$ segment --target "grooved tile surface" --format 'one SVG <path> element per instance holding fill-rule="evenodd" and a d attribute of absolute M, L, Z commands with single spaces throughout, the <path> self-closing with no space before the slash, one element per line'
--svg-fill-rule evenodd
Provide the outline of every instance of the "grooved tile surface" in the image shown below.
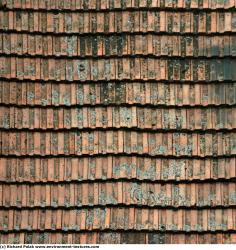
<path fill-rule="evenodd" d="M 236 243 L 236 0 L 27 0 L 0 0 L 0 244 L 109 244 L 221 244 Z"/>

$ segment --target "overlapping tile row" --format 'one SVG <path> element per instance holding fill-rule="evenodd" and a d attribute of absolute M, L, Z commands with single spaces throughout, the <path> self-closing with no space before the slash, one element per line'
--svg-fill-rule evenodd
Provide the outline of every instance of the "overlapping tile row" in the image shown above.
<path fill-rule="evenodd" d="M 10 9 L 25 9 L 54 10 L 58 10 L 58 9 L 66 11 L 85 10 L 83 11 L 91 10 L 89 11 L 98 10 L 106 10 L 133 9 L 140 8 L 138 9 L 147 8 L 149 9 L 154 8 L 163 8 L 192 9 L 223 9 L 234 8 L 236 5 L 235 0 L 214 1 L 208 0 L 195 0 L 191 1 L 187 0 L 150 0 L 139 0 L 135 1 L 129 0 L 92 0 L 83 0 L 79 1 L 73 0 L 59 0 L 43 1 L 33 0 L 29 1 L 11 0 L 2 0 L 2 7 Z"/>
<path fill-rule="evenodd" d="M 61 233 L 57 232 L 47 232 L 43 233 L 33 232 L 11 233 L 7 234 L 0 234 L 0 244 L 30 244 L 36 242 L 40 244 L 235 244 L 236 240 L 236 233 L 204 233 L 206 234 L 198 233 L 185 234 L 183 233 L 173 233 L 169 232 L 165 233 L 151 232 L 113 232 L 80 232 L 73 233 L 69 232 L 65 234 L 65 232 Z"/>
<path fill-rule="evenodd" d="M 235 229 L 235 217 L 236 209 L 228 208 L 220 209 L 216 208 L 204 209 L 178 209 L 136 208 L 113 207 L 111 208 L 106 207 L 104 208 L 85 208 L 68 210 L 62 209 L 22 209 L 18 210 L 16 209 L 0 210 L 1 215 L 0 230 L 3 231 L 17 231 L 22 230 L 26 231 L 37 230 L 47 230 L 51 231 L 56 230 L 66 231 L 95 230 L 103 230 L 107 229 L 114 230 L 135 230 L 139 231 L 144 230 L 150 231 L 151 230 L 177 231 L 181 232 L 185 231 L 204 232 L 212 231 L 213 232 L 227 232 Z"/>
<path fill-rule="evenodd" d="M 129 107 L 116 106 L 100 107 L 63 108 L 42 108 L 26 107 L 22 108 L 12 107 L 0 107 L 0 129 L 40 129 L 45 130 L 76 129 L 85 129 L 107 128 L 112 129 L 125 128 L 129 129 L 134 128 L 142 130 L 167 130 L 165 129 L 174 130 L 218 130 L 222 129 L 227 130 L 231 130 L 236 127 L 236 108 L 208 108 L 204 109 L 198 108 L 183 108 L 179 109 L 171 108 L 160 108 L 158 109 L 133 106 Z"/>
<path fill-rule="evenodd" d="M 85 36 L 78 36 L 74 35 L 68 36 L 63 35 L 59 36 L 51 35 L 26 34 L 18 33 L 2 33 L 0 36 L 0 53 L 8 55 L 13 54 L 21 56 L 24 55 L 51 57 L 104 57 L 115 56 L 119 57 L 124 56 L 135 55 L 163 57 L 213 57 L 236 56 L 236 35 L 226 35 L 222 36 L 214 35 L 203 36 L 203 35 L 196 36 L 190 35 L 166 35 L 148 34 L 144 35 L 128 34 L 109 34 L 94 36 L 89 35 Z"/>
<path fill-rule="evenodd" d="M 158 156 L 163 156 L 184 157 L 182 156 L 207 157 L 228 156 L 236 154 L 236 132 L 212 132 L 198 133 L 192 132 L 188 133 L 182 132 L 148 132 L 128 131 L 120 129 L 118 130 L 109 130 L 105 131 L 101 130 L 89 131 L 48 132 L 24 131 L 1 131 L 0 135 L 2 143 L 1 150 L 2 155 L 63 155 L 78 155 L 119 154 L 131 154 Z"/>
<path fill-rule="evenodd" d="M 12 81 L 0 81 L 0 103 L 5 105 L 34 106 L 74 106 L 89 105 L 94 106 L 105 105 L 119 105 L 124 104 L 125 106 L 136 105 L 150 105 L 154 107 L 161 106 L 169 106 L 173 107 L 180 106 L 198 106 L 202 108 L 209 106 L 217 106 L 221 105 L 228 106 L 234 106 L 236 103 L 236 86 L 235 82 L 231 83 L 209 83 L 203 82 L 191 84 L 187 82 L 184 84 L 169 82 L 171 83 L 155 82 L 128 82 L 124 80 L 120 82 L 104 81 L 100 83 L 82 83 L 84 84 L 70 83 L 37 82 L 16 82 Z"/>
<path fill-rule="evenodd" d="M 131 180 L 142 181 L 153 183 L 177 182 L 186 183 L 190 182 L 194 183 L 198 181 L 204 183 L 217 180 L 234 181 L 236 177 L 236 158 L 232 156 L 228 158 L 223 157 L 218 159 L 207 158 L 205 159 L 164 159 L 156 157 L 155 158 L 139 156 L 99 156 L 95 157 L 52 157 L 48 158 L 40 157 L 29 157 L 19 158 L 15 157 L 7 158 L 0 158 L 1 166 L 0 183 L 44 183 L 57 183 L 66 182 L 79 183 L 93 181 L 97 180 L 102 182 L 116 180 L 127 181 Z"/>
<path fill-rule="evenodd" d="M 29 184 L 8 184 L 0 185 L 0 206 L 3 207 L 33 208 L 40 207 L 42 208 L 49 207 L 68 209 L 74 208 L 99 206 L 100 207 L 105 207 L 113 205 L 128 206 L 142 205 L 147 207 L 177 208 L 182 207 L 195 209 L 197 208 L 202 209 L 206 207 L 210 208 L 219 207 L 236 207 L 236 182 L 198 183 L 185 183 L 177 184 L 169 183 L 165 184 L 155 183 L 142 183 L 118 181 L 108 181 L 106 182 L 99 182 L 75 184 L 37 184 L 33 185 Z"/>
<path fill-rule="evenodd" d="M 188 11 L 176 12 L 175 10 L 169 11 L 133 10 L 135 11 L 101 11 L 94 13 L 89 12 L 77 13 L 70 12 L 68 13 L 58 11 L 57 13 L 50 12 L 32 11 L 19 10 L 17 11 L 2 11 L 0 17 L 0 30 L 36 32 L 45 33 L 78 33 L 82 34 L 97 33 L 105 33 L 140 32 L 144 33 L 148 32 L 185 33 L 213 33 L 236 32 L 236 26 L 235 22 L 236 18 L 236 14 L 235 11 L 222 11 L 224 12 L 214 11 L 206 12 L 204 9 L 199 12 Z"/>
<path fill-rule="evenodd" d="M 1 66 L 0 70 L 2 77 L 8 79 L 15 78 L 21 80 L 25 80 L 29 79 L 34 80 L 77 81 L 86 82 L 84 81 L 125 80 L 150 80 L 199 81 L 232 81 L 236 80 L 236 75 L 235 71 L 236 63 L 236 59 L 232 60 L 225 58 L 220 60 L 216 59 L 212 60 L 208 59 L 203 60 L 199 59 L 176 59 L 138 58 L 140 57 L 132 58 L 90 59 L 83 59 L 79 60 L 73 59 L 57 59 L 53 58 L 49 59 L 41 58 L 34 58 L 26 57 L 22 58 L 12 57 L 0 57 Z"/>

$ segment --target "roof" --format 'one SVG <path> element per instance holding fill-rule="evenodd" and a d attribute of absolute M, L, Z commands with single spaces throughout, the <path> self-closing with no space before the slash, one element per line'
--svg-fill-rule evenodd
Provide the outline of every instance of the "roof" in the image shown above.
<path fill-rule="evenodd" d="M 157 0 L 87 0 L 33 1 L 2 0 L 0 14 L 0 209 L 0 243 L 77 243 L 98 244 L 143 243 L 152 244 L 175 243 L 236 243 L 236 59 L 236 2 L 232 0 L 217 1 Z"/>

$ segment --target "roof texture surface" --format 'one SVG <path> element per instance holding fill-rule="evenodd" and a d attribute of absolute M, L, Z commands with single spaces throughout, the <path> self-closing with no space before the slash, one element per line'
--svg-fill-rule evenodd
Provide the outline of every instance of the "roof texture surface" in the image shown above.
<path fill-rule="evenodd" d="M 236 2 L 232 0 L 38 0 L 0 0 L 0 7 L 0 174 L 0 243 L 160 243 L 236 243 L 236 59 Z"/>

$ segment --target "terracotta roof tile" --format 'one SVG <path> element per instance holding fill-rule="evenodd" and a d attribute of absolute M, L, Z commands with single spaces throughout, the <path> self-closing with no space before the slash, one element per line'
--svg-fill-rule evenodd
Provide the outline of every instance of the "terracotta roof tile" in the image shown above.
<path fill-rule="evenodd" d="M 131 153 L 124 143 L 128 143 L 131 132 L 126 130 L 117 130 L 113 132 L 100 130 L 88 132 L 83 131 L 73 132 L 37 132 L 25 131 L 9 132 L 3 131 L 1 132 L 2 142 L 2 147 L 1 149 L 2 155 L 53 155 L 60 154 L 73 155 L 69 150 L 69 146 L 68 141 L 70 137 L 74 137 L 75 149 L 75 155 L 88 154 L 92 155 L 108 153 L 122 153 L 129 154 Z M 138 140 L 134 145 L 137 149 L 138 154 L 159 155 L 170 156 L 172 155 L 176 157 L 181 156 L 197 156 L 202 157 L 209 156 L 234 155 L 235 151 L 234 132 L 219 132 L 217 135 L 218 142 L 221 142 L 222 148 L 218 147 L 214 153 L 213 149 L 214 143 L 212 132 L 199 133 L 193 132 L 187 133 L 181 132 L 155 133 L 156 138 L 159 138 L 154 143 L 149 139 L 151 134 L 150 132 L 139 132 Z M 151 150 L 151 145 L 152 143 L 155 149 Z M 114 146 L 110 147 L 110 142 Z M 137 130 L 134 134 L 138 134 Z"/>
<path fill-rule="evenodd" d="M 198 9 L 196 8 L 205 9 L 224 9 L 231 8 L 235 6 L 234 0 L 230 0 L 222 2 L 208 1 L 184 1 L 180 0 L 176 1 L 158 1 L 154 0 L 148 1 L 144 0 L 136 1 L 132 2 L 131 0 L 123 1 L 119 0 L 115 1 L 101 0 L 94 2 L 93 0 L 87 1 L 80 1 L 78 2 L 73 0 L 65 1 L 51 1 L 49 3 L 34 1 L 28 2 L 30 1 L 23 2 L 15 0 L 13 1 L 2 1 L 2 6 L 6 8 L 13 9 L 23 8 L 24 9 L 31 9 L 54 10 L 58 9 L 67 10 L 83 10 L 87 11 L 98 10 L 122 9 L 137 8 L 175 8 Z"/>
<path fill-rule="evenodd" d="M 52 182 L 65 181 L 78 181 L 110 179 L 119 179 L 121 178 L 130 179 L 134 178 L 142 180 L 151 180 L 149 181 L 160 180 L 164 181 L 173 180 L 177 181 L 192 180 L 209 180 L 226 179 L 226 180 L 235 178 L 235 158 L 231 157 L 226 159 L 222 158 L 217 159 L 168 159 L 154 158 L 130 156 L 110 156 L 108 157 L 98 156 L 93 158 L 67 158 L 63 157 L 45 159 L 43 158 L 1 158 L 1 182 L 43 182 L 48 181 Z M 100 162 L 106 163 L 102 167 Z M 63 172 L 58 172 L 60 168 Z M 66 170 L 64 176 L 64 169 Z"/>
<path fill-rule="evenodd" d="M 219 183 L 211 183 L 173 184 L 169 183 L 165 184 L 151 183 L 146 183 L 138 184 L 134 182 L 129 182 L 125 183 L 121 182 L 110 182 L 105 183 L 101 182 L 96 183 L 58 184 L 43 185 L 43 183 L 34 185 L 26 184 L 17 185 L 13 184 L 4 184 L 2 187 L 2 207 L 18 207 L 25 208 L 29 206 L 30 208 L 35 207 L 64 207 L 68 208 L 83 207 L 116 205 L 118 204 L 126 206 L 140 204 L 150 207 L 187 207 L 195 208 L 214 207 L 233 207 L 236 205 L 235 196 L 235 182 Z M 75 198 L 74 193 L 79 190 L 80 190 L 82 197 L 79 203 Z M 99 190 L 99 199 L 96 198 L 98 194 L 97 190 Z M 29 194 L 28 198 L 23 194 Z M 8 196 L 10 192 L 11 197 Z"/>
<path fill-rule="evenodd" d="M 235 107 L 236 99 L 235 82 L 236 28 L 235 1 L 158 1 L 154 0 L 124 1 L 117 0 L 81 1 L 68 0 L 54 1 L 4 1 L 0 3 L 0 114 L 0 139 L 1 143 L 0 170 L 0 243 L 104 244 L 109 243 L 178 244 L 182 243 L 213 244 L 236 243 L 235 202 L 236 153 L 235 140 Z"/>
<path fill-rule="evenodd" d="M 119 80 L 155 80 L 159 81 L 164 80 L 172 80 L 176 81 L 180 80 L 185 81 L 221 81 L 226 80 L 231 81 L 236 79 L 233 70 L 235 61 L 226 59 L 218 60 L 211 60 L 207 59 L 203 60 L 195 59 L 187 59 L 183 61 L 185 70 L 180 72 L 180 64 L 183 62 L 178 59 L 174 60 L 175 66 L 173 68 L 173 61 L 169 59 L 154 59 L 153 62 L 159 71 L 153 73 L 152 69 L 147 67 L 146 60 L 143 58 L 115 59 L 110 59 L 109 62 L 111 65 L 107 70 L 104 64 L 108 61 L 103 59 L 89 60 L 76 60 L 52 59 L 48 60 L 44 58 L 37 58 L 29 60 L 29 58 L 2 57 L 2 78 L 8 79 L 15 78 L 18 80 L 40 80 L 49 81 L 47 80 L 61 81 L 65 80 L 69 82 L 79 80 L 82 82 L 92 80 L 90 81 Z M 135 75 L 130 72 L 127 68 L 126 65 L 130 65 L 130 70 L 135 69 Z M 11 68 L 11 64 L 16 68 L 15 73 Z M 211 69 L 211 73 L 203 69 Z M 147 77 L 151 74 L 151 78 Z M 42 72 L 39 75 L 38 72 Z"/>
<path fill-rule="evenodd" d="M 12 107 L 0 107 L 1 112 L 0 125 L 2 129 L 48 129 L 52 129 L 93 128 L 125 128 L 129 129 L 131 128 L 151 130 L 155 129 L 186 130 L 212 130 L 233 129 L 235 126 L 234 122 L 235 122 L 234 116 L 235 108 L 218 108 L 220 107 L 202 109 L 198 108 L 182 108 L 177 110 L 173 108 L 161 108 L 157 110 L 154 108 L 146 108 L 134 106 L 128 107 L 118 107 L 114 106 L 100 107 L 66 108 L 48 108 L 42 107 L 38 108 L 28 107 Z M 32 124 L 29 117 L 37 117 L 37 121 L 32 120 Z M 194 115 L 195 119 L 191 120 Z"/>
<path fill-rule="evenodd" d="M 234 23 L 235 15 L 231 10 L 227 10 L 221 11 L 213 10 L 207 11 L 202 9 L 200 13 L 196 13 L 185 9 L 183 12 L 174 13 L 173 10 L 162 10 L 158 12 L 149 8 L 144 10 L 140 8 L 141 9 L 126 10 L 118 11 L 110 10 L 108 15 L 103 9 L 96 12 L 91 12 L 83 11 L 82 13 L 74 12 L 69 13 L 65 12 L 57 13 L 34 10 L 31 10 L 31 13 L 26 10 L 4 10 L 1 14 L 2 21 L 0 25 L 0 29 L 6 30 L 25 31 L 45 33 L 49 32 L 64 33 L 73 33 L 77 32 L 82 33 L 94 33 L 99 32 L 103 33 L 107 30 L 110 32 L 149 32 L 165 32 L 170 33 L 174 32 L 192 33 L 196 32 L 203 33 L 219 33 L 235 31 Z M 75 20 L 78 25 L 72 24 L 72 20 Z M 107 18 L 108 22 L 103 21 Z"/>

